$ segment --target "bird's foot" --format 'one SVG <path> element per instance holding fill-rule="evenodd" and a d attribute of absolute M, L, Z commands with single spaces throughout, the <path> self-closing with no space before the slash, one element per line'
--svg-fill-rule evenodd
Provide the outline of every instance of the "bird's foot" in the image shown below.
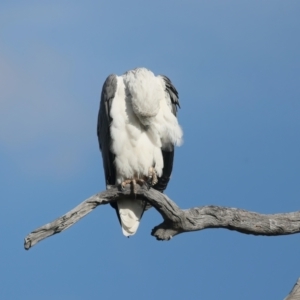
<path fill-rule="evenodd" d="M 155 185 L 158 181 L 157 173 L 155 169 L 153 168 L 155 167 L 150 167 L 148 173 L 148 181 L 147 179 L 148 183 L 152 186 Z"/>
<path fill-rule="evenodd" d="M 132 188 L 133 193 L 136 194 L 137 192 L 137 185 L 140 185 L 141 187 L 147 182 L 143 179 L 139 178 L 133 178 L 135 179 L 130 179 L 124 180 L 121 184 L 121 188 L 124 189 L 127 184 L 130 184 Z"/>
<path fill-rule="evenodd" d="M 148 171 L 148 176 L 143 176 L 143 178 L 137 178 L 127 179 L 122 182 L 121 183 L 121 189 L 124 189 L 126 185 L 130 184 L 132 188 L 133 193 L 136 194 L 137 192 L 137 185 L 140 185 L 142 188 L 145 184 L 147 188 L 150 189 L 150 187 L 155 185 L 158 181 L 157 173 L 154 167 L 150 167 Z"/>

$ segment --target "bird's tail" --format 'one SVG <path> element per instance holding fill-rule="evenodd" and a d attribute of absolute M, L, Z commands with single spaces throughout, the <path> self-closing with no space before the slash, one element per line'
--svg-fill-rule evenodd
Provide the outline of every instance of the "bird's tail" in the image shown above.
<path fill-rule="evenodd" d="M 135 199 L 124 199 L 117 201 L 118 211 L 120 222 L 122 227 L 122 231 L 125 236 L 128 237 L 135 234 L 139 226 L 144 210 L 145 210 L 146 202 L 144 201 L 139 200 Z"/>

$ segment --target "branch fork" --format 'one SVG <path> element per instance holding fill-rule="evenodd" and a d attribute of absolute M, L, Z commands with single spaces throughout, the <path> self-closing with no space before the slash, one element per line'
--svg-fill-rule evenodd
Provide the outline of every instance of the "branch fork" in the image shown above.
<path fill-rule="evenodd" d="M 133 194 L 130 187 L 126 187 L 122 190 L 117 186 L 108 186 L 107 190 L 94 195 L 87 199 L 64 215 L 49 223 L 34 230 L 25 238 L 24 247 L 27 250 L 42 240 L 53 235 L 61 232 L 70 227 L 97 207 L 97 206 L 114 202 L 121 198 L 128 197 L 139 200 L 145 200 L 150 204 L 162 215 L 163 219 L 162 223 L 154 227 L 151 233 L 157 240 L 169 240 L 173 237 L 181 233 L 202 230 L 208 228 L 223 228 L 240 232 L 246 234 L 272 236 L 293 234 L 300 232 L 300 211 L 288 213 L 266 215 L 235 208 L 231 208 L 211 205 L 192 208 L 184 210 L 180 209 L 172 200 L 165 195 L 151 188 L 137 186 L 136 194 Z"/>

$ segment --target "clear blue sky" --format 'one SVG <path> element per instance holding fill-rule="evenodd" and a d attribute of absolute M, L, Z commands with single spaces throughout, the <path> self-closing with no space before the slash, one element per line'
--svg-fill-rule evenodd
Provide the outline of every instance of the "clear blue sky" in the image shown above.
<path fill-rule="evenodd" d="M 115 213 L 109 206 L 99 207 L 67 231 L 43 241 L 28 251 L 23 250 L 23 238 L 31 231 L 65 213 L 85 199 L 105 188 L 101 159 L 96 134 L 96 122 L 102 85 L 106 77 L 112 73 L 121 74 L 131 68 L 145 66 L 155 73 L 169 76 L 179 91 L 181 104 L 179 119 L 184 131 L 184 145 L 177 149 L 174 173 L 166 193 L 182 208 L 212 204 L 241 208 L 262 213 L 279 213 L 299 210 L 300 188 L 300 1 L 295 1 L 61 1 L 2 1 L 0 5 L 0 183 L 1 189 L 0 224 L 0 299 L 171 299 L 284 299 L 300 275 L 300 235 L 280 237 L 255 237 L 220 229 L 182 234 L 167 242 L 159 242 L 150 236 L 151 229 L 162 221 L 160 216 L 153 208 L 145 214 L 137 234 L 129 239 L 123 237 Z"/>

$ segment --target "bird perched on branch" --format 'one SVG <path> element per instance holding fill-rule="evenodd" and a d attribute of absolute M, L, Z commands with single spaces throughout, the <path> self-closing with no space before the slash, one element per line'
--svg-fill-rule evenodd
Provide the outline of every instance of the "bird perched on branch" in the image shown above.
<path fill-rule="evenodd" d="M 162 193 L 166 188 L 172 172 L 174 153 L 174 146 L 182 144 L 182 130 L 176 118 L 177 108 L 179 104 L 177 91 L 168 77 L 160 75 L 156 76 L 149 70 L 145 68 L 139 68 L 128 71 L 121 76 L 113 75 L 108 76 L 102 88 L 97 130 L 99 144 L 102 154 L 106 185 L 119 185 L 124 188 L 128 184 L 132 185 L 134 193 L 137 185 L 147 184 Z M 124 236 L 131 236 L 136 232 L 147 203 L 136 199 L 122 199 L 111 205 L 116 209 Z"/>

